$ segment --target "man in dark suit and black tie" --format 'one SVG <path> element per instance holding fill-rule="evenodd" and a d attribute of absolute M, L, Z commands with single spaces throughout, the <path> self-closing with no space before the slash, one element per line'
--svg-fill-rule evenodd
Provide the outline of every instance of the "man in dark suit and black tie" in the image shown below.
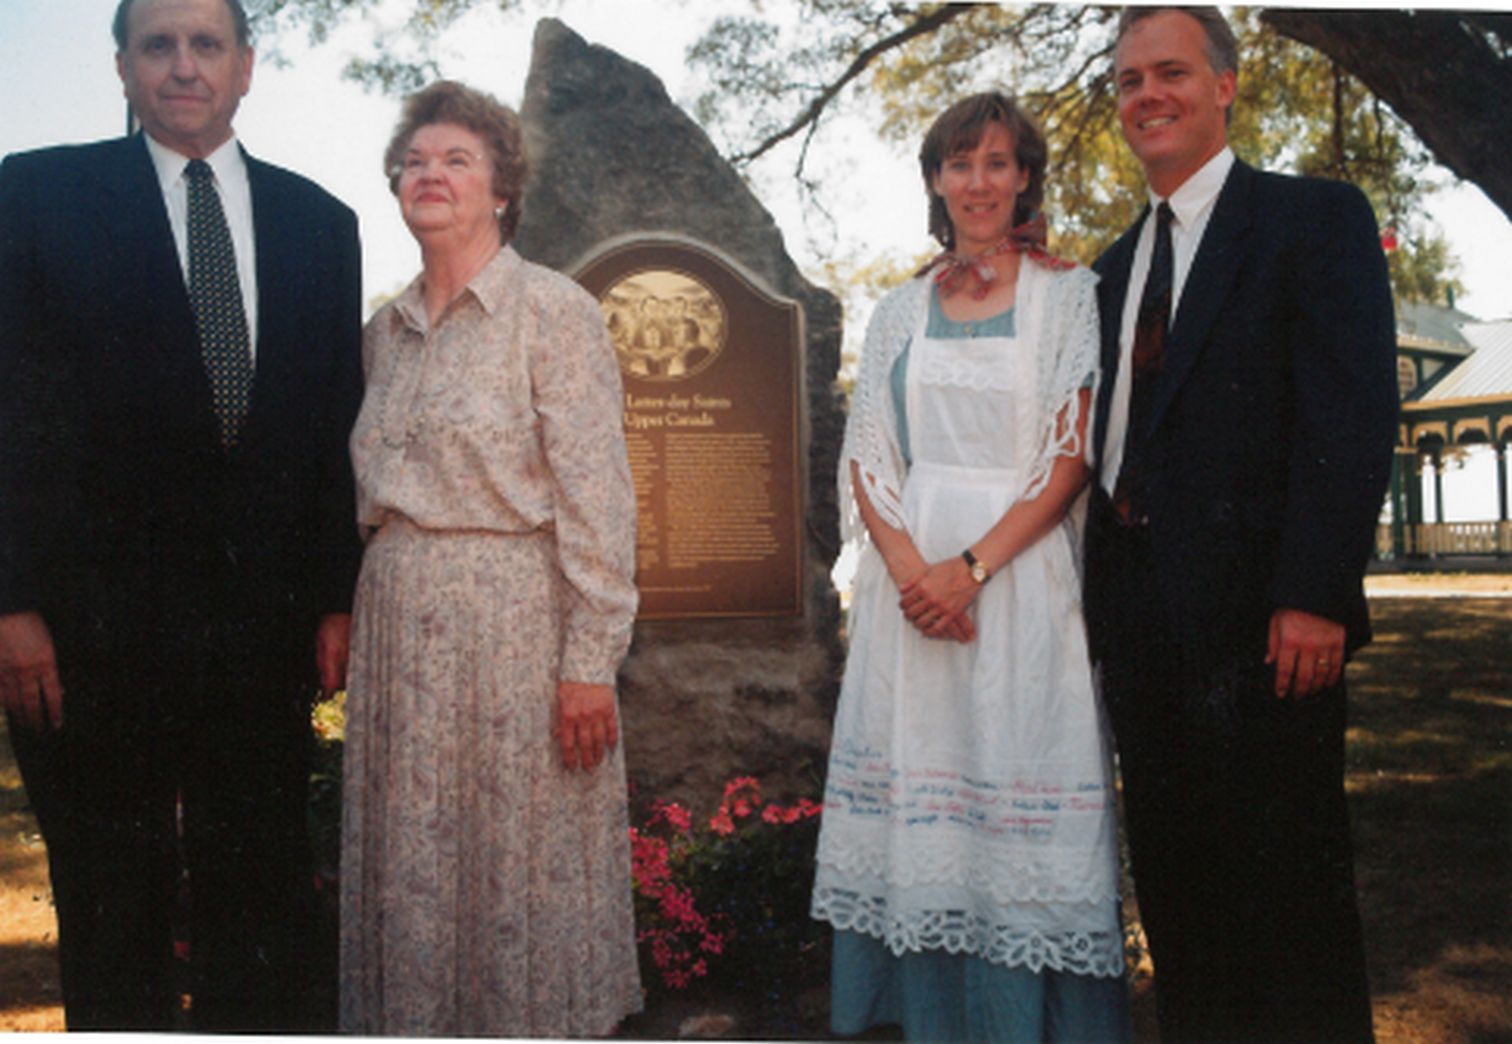
<path fill-rule="evenodd" d="M 1086 608 L 1091 642 L 1117 739 L 1138 898 L 1154 960 L 1163 1041 L 1355 1041 L 1371 1039 L 1371 1021 L 1343 786 L 1344 660 L 1370 637 L 1362 578 L 1389 473 L 1396 413 L 1393 312 L 1386 267 L 1371 209 L 1360 191 L 1346 184 L 1261 173 L 1235 159 L 1225 140 L 1238 67 L 1233 35 L 1216 8 L 1144 8 L 1125 11 L 1114 63 L 1122 131 L 1147 175 L 1153 204 L 1099 262 L 1104 352 L 1096 425 L 1098 470 L 1087 534 Z"/>
<path fill-rule="evenodd" d="M 313 883 L 305 819 L 311 695 L 342 685 L 359 547 L 346 440 L 361 398 L 359 256 L 355 215 L 312 183 L 246 156 L 234 139 L 230 122 L 250 83 L 253 57 L 240 0 L 121 0 L 115 21 L 118 73 L 144 133 L 119 140 L 12 155 L 0 167 L 0 688 L 16 753 L 47 844 L 59 923 L 63 994 L 70 1029 L 166 1029 L 175 1025 L 181 985 L 174 973 L 174 938 L 188 939 L 192 1025 L 203 1030 L 311 1028 Z M 172 923 L 182 872 L 188 883 L 187 924 Z"/>

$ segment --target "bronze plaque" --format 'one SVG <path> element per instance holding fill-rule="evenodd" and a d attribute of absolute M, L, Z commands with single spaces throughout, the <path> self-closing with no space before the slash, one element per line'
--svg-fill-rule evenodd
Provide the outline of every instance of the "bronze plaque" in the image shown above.
<path fill-rule="evenodd" d="M 768 294 L 751 276 L 710 248 L 685 239 L 638 237 L 609 243 L 576 268 L 574 278 L 600 301 L 618 356 L 624 384 L 626 438 L 638 502 L 637 578 L 641 619 L 796 615 L 802 612 L 799 407 L 802 312 L 798 303 Z"/>

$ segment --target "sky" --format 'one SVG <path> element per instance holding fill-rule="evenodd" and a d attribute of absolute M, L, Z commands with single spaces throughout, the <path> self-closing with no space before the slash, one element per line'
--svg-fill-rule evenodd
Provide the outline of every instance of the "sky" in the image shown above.
<path fill-rule="evenodd" d="M 346 27 L 315 51 L 293 34 L 278 42 L 291 64 L 282 69 L 261 55 L 235 124 L 242 143 L 257 157 L 295 169 L 315 179 L 356 209 L 363 226 L 365 291 L 370 299 L 389 295 L 407 283 L 418 267 L 418 252 L 401 222 L 381 170 L 381 154 L 400 111 L 398 99 L 370 93 L 340 78 L 340 68 L 351 56 L 368 53 L 372 31 L 359 23 Z M 114 136 L 124 130 L 125 106 L 115 70 L 109 24 L 116 0 L 0 0 L 0 154 L 53 144 Z M 442 71 L 518 106 L 528 68 L 531 32 L 538 14 L 557 16 L 590 41 L 605 45 L 658 73 L 673 99 L 688 104 L 699 87 L 685 67 L 685 49 L 720 11 L 735 8 L 733 1 L 672 5 L 644 0 L 524 0 L 528 13 L 506 17 L 486 11 L 471 16 L 442 41 Z M 836 193 L 838 247 L 855 260 L 910 258 L 930 247 L 922 228 L 923 203 L 910 150 L 877 144 L 859 120 L 826 131 L 824 169 L 836 178 L 865 177 L 866 191 Z M 1512 318 L 1512 223 L 1472 185 L 1436 193 L 1429 210 L 1463 264 L 1461 309 L 1481 319 Z M 776 163 L 759 178 L 758 194 L 777 220 L 795 260 L 812 273 L 817 262 L 801 208 Z M 909 213 L 917 207 L 920 221 L 878 222 L 876 213 Z M 783 0 L 770 0 L 765 9 L 780 13 Z"/>

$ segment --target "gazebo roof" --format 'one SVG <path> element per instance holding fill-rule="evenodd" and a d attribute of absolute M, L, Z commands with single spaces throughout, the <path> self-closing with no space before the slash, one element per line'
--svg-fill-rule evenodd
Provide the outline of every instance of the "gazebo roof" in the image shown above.
<path fill-rule="evenodd" d="M 1419 302 L 1398 301 L 1396 309 L 1398 344 L 1405 347 L 1445 349 L 1448 355 L 1468 355 L 1474 348 L 1463 334 L 1464 326 L 1478 322 L 1474 317 L 1455 308 Z"/>
<path fill-rule="evenodd" d="M 1472 352 L 1424 394 L 1421 401 L 1430 402 L 1438 400 L 1459 399 L 1512 395 L 1512 319 L 1483 323 L 1470 321 L 1459 328 Z"/>

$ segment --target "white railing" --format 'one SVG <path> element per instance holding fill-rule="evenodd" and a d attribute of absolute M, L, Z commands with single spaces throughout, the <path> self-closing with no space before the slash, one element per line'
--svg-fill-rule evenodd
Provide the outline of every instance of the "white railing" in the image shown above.
<path fill-rule="evenodd" d="M 1483 556 L 1512 555 L 1512 522 L 1484 522 L 1438 523 L 1419 524 L 1405 527 L 1405 555 L 1479 555 Z M 1389 524 L 1377 527 L 1377 554 L 1383 558 L 1393 557 L 1392 528 Z"/>

